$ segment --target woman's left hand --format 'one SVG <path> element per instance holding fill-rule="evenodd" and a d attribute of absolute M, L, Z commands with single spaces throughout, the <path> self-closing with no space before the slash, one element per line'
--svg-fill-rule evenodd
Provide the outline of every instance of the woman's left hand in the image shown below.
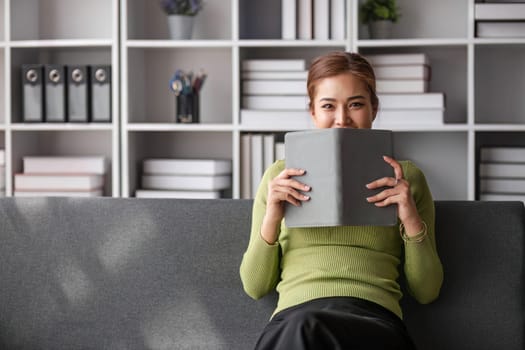
<path fill-rule="evenodd" d="M 410 190 L 410 183 L 404 177 L 401 165 L 394 159 L 384 155 L 384 161 L 391 165 L 394 170 L 395 177 L 384 177 L 376 180 L 366 185 L 367 189 L 374 189 L 384 187 L 391 187 L 382 191 L 375 195 L 366 198 L 368 202 L 373 203 L 379 207 L 385 207 L 393 204 L 397 204 L 397 209 L 398 217 L 405 227 L 405 231 L 408 236 L 413 236 L 420 232 L 423 228 L 423 224 L 418 212 L 416 205 Z"/>

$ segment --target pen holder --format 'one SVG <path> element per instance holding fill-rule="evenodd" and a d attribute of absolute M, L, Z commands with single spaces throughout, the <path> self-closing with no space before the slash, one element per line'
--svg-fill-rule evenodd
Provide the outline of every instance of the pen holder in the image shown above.
<path fill-rule="evenodd" d="M 176 97 L 176 123 L 199 123 L 199 94 L 194 92 L 187 94 L 181 94 Z"/>

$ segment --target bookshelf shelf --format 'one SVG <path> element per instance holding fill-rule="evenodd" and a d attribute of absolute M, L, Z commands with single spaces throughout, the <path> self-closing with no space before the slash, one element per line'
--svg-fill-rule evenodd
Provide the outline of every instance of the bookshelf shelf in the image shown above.
<path fill-rule="evenodd" d="M 241 198 L 241 169 L 242 136 L 246 134 L 274 134 L 281 140 L 285 132 L 296 130 L 281 126 L 251 127 L 240 123 L 243 91 L 241 65 L 244 59 L 268 58 L 309 60 L 331 50 L 355 51 L 368 54 L 422 52 L 428 55 L 432 71 L 430 90 L 446 93 L 446 106 L 443 125 L 395 125 L 394 148 L 399 151 L 398 158 L 412 159 L 425 171 L 436 199 L 476 199 L 477 153 L 482 145 L 525 145 L 525 101 L 521 95 L 525 88 L 525 38 L 476 38 L 475 33 L 475 0 L 405 0 L 400 2 L 402 16 L 394 28 L 391 40 L 370 40 L 367 28 L 358 22 L 359 0 L 346 0 L 346 39 L 330 40 L 281 40 L 281 0 L 254 2 L 250 0 L 208 0 L 203 11 L 196 17 L 193 40 L 169 40 L 166 17 L 156 0 L 94 0 L 90 1 L 52 0 L 0 0 L 0 102 L 0 142 L 6 151 L 6 195 L 12 195 L 12 175 L 21 169 L 21 157 L 36 152 L 58 155 L 100 153 L 110 158 L 112 166 L 105 195 L 131 197 L 140 185 L 140 162 L 146 157 L 217 158 L 231 159 L 233 167 L 230 197 Z M 113 120 L 110 124 L 26 124 L 21 121 L 20 65 L 26 63 L 111 64 L 114 84 L 112 88 Z M 208 72 L 208 78 L 200 96 L 201 124 L 174 124 L 175 98 L 167 84 L 176 69 Z"/>

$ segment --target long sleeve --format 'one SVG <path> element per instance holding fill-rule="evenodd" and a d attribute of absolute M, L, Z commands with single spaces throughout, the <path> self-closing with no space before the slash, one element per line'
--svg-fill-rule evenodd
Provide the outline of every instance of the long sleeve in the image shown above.
<path fill-rule="evenodd" d="M 405 176 L 411 182 L 411 190 L 413 195 L 420 215 L 427 225 L 427 236 L 421 243 L 409 242 L 404 242 L 405 254 L 405 261 L 404 270 L 409 290 L 416 300 L 421 303 L 430 303 L 438 297 L 443 280 L 443 269 L 437 251 L 435 237 L 435 215 L 434 202 L 423 173 L 415 166 L 410 162 L 406 162 L 403 169 Z"/>
<path fill-rule="evenodd" d="M 274 245 L 270 245 L 261 238 L 260 231 L 262 222 L 266 209 L 266 205 L 268 182 L 284 169 L 284 161 L 278 161 L 268 168 L 263 177 L 254 200 L 252 215 L 252 220 L 250 238 L 247 250 L 244 254 L 240 268 L 240 274 L 244 289 L 248 295 L 255 299 L 259 299 L 274 289 L 279 280 L 280 248 L 278 241 Z"/>

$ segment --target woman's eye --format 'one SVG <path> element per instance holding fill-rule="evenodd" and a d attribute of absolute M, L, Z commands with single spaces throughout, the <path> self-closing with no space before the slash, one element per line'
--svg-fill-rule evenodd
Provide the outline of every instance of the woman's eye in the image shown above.
<path fill-rule="evenodd" d="M 353 102 L 349 104 L 349 108 L 353 108 L 354 109 L 359 108 L 363 106 L 363 103 L 357 102 Z"/>
<path fill-rule="evenodd" d="M 331 104 L 323 104 L 321 107 L 321 108 L 326 109 L 332 109 L 333 107 L 333 105 Z"/>

